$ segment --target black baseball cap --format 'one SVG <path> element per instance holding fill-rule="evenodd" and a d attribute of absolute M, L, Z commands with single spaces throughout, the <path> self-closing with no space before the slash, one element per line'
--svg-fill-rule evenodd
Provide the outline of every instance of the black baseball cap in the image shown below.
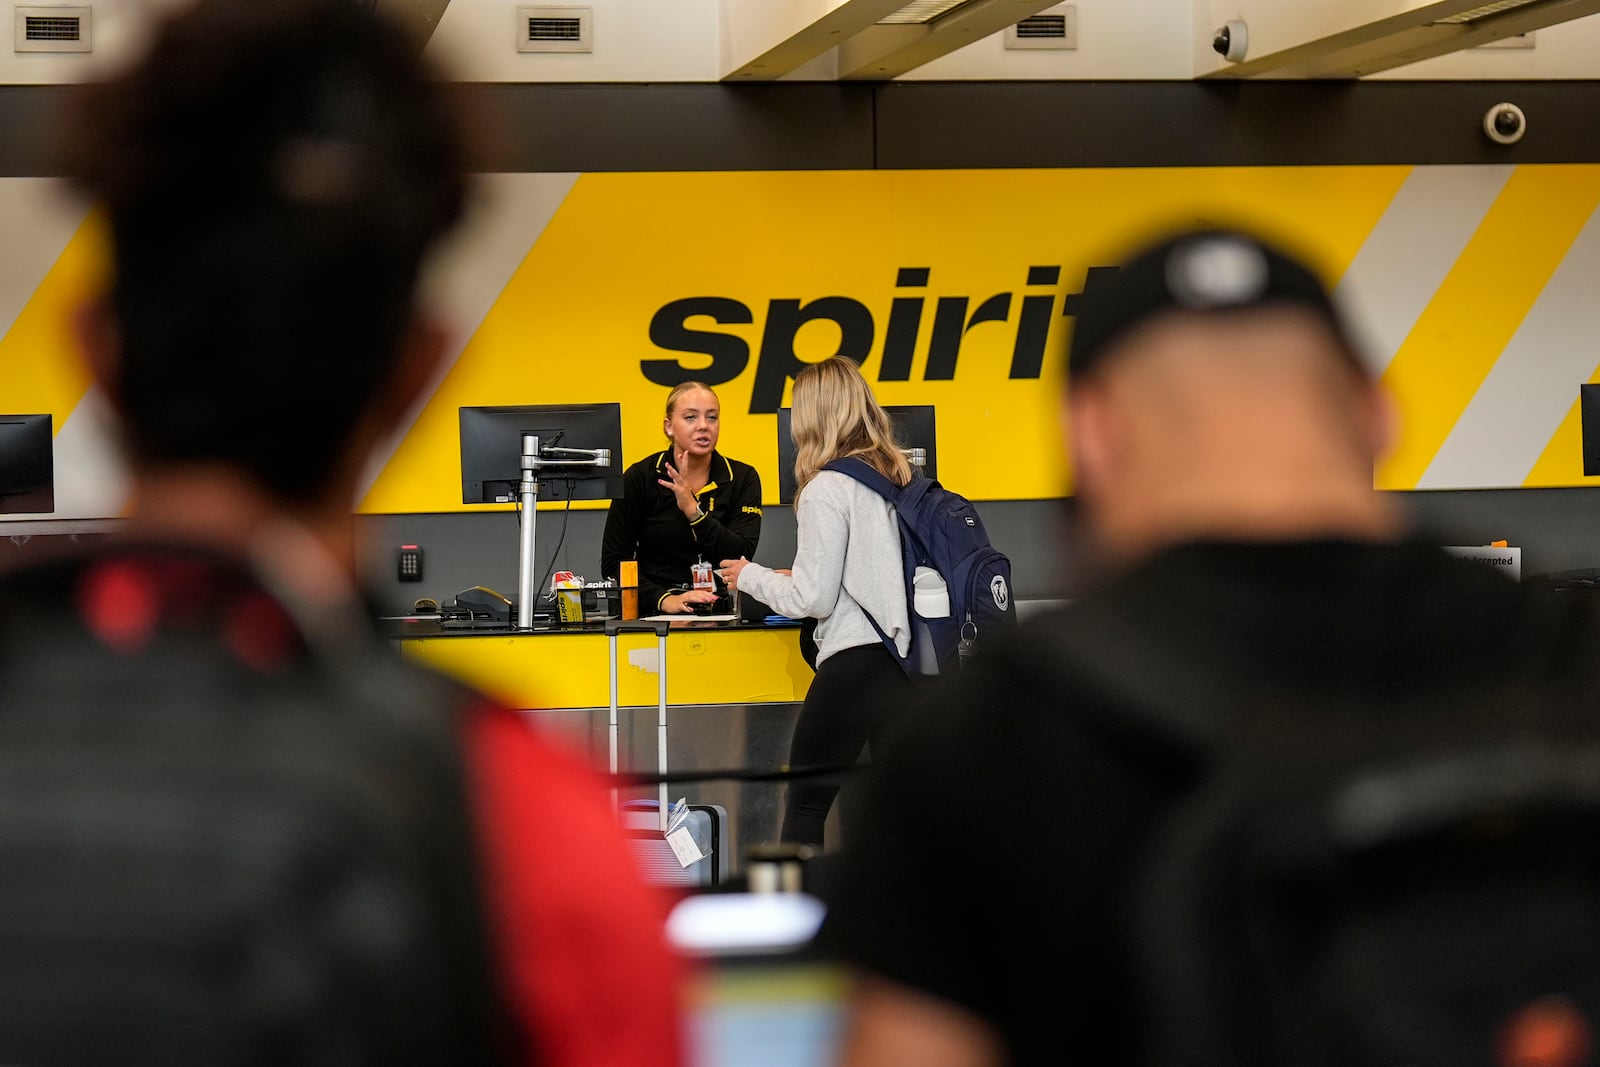
<path fill-rule="evenodd" d="M 1309 309 L 1322 318 L 1355 364 L 1361 366 L 1342 318 L 1319 276 L 1300 259 L 1259 237 L 1234 229 L 1200 229 L 1173 234 L 1133 254 L 1115 272 L 1088 286 L 1079 299 L 1068 354 L 1068 373 L 1075 376 L 1091 370 L 1116 349 L 1116 342 L 1135 327 L 1167 312 L 1231 312 L 1275 305 L 1298 305 Z"/>

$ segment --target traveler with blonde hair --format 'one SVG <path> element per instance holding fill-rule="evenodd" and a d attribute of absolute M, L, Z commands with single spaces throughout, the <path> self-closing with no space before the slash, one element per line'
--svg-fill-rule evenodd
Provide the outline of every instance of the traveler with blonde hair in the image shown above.
<path fill-rule="evenodd" d="M 720 561 L 725 582 L 793 618 L 816 618 L 816 671 L 795 727 L 788 764 L 792 770 L 853 765 L 909 691 L 910 682 L 873 627 L 874 618 L 894 640 L 902 656 L 909 652 L 910 634 L 898 523 L 892 504 L 849 475 L 821 468 L 841 457 L 858 457 L 899 486 L 912 479 L 911 465 L 894 439 L 891 423 L 854 361 L 836 356 L 803 369 L 793 382 L 791 432 L 796 448 L 796 554 L 791 570 L 775 570 L 740 558 Z M 780 840 L 821 848 L 825 822 L 840 789 L 836 779 L 800 777 L 789 782 Z"/>

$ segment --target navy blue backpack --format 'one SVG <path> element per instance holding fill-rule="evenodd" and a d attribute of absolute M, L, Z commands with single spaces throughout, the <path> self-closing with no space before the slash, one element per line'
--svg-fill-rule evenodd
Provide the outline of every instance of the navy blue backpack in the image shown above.
<path fill-rule="evenodd" d="M 953 671 L 978 651 L 980 640 L 990 640 L 1018 625 L 1012 593 L 1010 559 L 993 545 L 974 506 L 968 499 L 927 477 L 914 477 L 908 485 L 900 488 L 861 459 L 846 457 L 829 462 L 822 467 L 852 477 L 894 504 L 899 521 L 912 644 L 905 658 L 875 620 L 870 621 L 910 677 L 932 676 Z"/>

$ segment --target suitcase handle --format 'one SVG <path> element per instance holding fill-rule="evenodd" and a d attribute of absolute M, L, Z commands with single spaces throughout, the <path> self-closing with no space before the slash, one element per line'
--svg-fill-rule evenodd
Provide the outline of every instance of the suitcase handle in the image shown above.
<path fill-rule="evenodd" d="M 614 635 L 626 632 L 653 632 L 659 637 L 666 637 L 670 628 L 670 623 L 665 621 L 651 621 L 609 619 L 605 620 L 605 632 L 609 635 Z"/>
<path fill-rule="evenodd" d="M 605 630 L 608 635 L 610 679 L 609 763 L 612 776 L 618 771 L 618 711 L 617 636 L 626 632 L 653 632 L 660 642 L 661 658 L 659 665 L 659 721 L 657 729 L 658 767 L 663 779 L 659 786 L 659 799 L 657 803 L 660 830 L 665 833 L 667 829 L 669 808 L 667 784 L 664 777 L 667 769 L 667 750 L 666 641 L 671 623 L 664 621 L 606 619 Z M 612 805 L 617 805 L 618 791 L 612 788 Z"/>

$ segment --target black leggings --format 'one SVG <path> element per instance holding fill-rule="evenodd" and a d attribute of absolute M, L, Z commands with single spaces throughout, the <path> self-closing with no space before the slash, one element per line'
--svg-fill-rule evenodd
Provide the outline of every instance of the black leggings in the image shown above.
<path fill-rule="evenodd" d="M 881 643 L 843 650 L 828 657 L 819 668 L 809 688 L 795 726 L 788 762 L 792 769 L 855 766 L 874 735 L 910 699 L 912 688 L 903 670 Z M 822 847 L 826 819 L 842 785 L 839 777 L 795 778 L 789 781 L 780 840 Z"/>

